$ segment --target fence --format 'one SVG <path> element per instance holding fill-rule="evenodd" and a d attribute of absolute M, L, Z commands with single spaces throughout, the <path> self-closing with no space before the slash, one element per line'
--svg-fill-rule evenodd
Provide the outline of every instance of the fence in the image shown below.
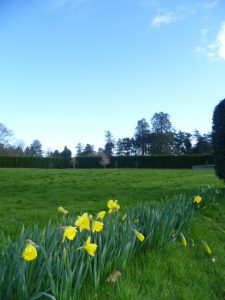
<path fill-rule="evenodd" d="M 192 169 L 195 170 L 214 170 L 214 166 L 215 167 L 212 163 L 212 165 L 202 165 L 192 166 Z"/>

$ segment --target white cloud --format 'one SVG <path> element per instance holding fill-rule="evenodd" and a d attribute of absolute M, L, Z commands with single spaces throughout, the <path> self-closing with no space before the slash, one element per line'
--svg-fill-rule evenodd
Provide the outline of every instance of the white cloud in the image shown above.
<path fill-rule="evenodd" d="M 171 13 L 169 13 L 158 15 L 155 16 L 151 23 L 151 27 L 159 28 L 160 27 L 164 25 L 166 25 L 176 22 L 178 18 L 177 18 L 176 14 L 169 12 Z"/>
<path fill-rule="evenodd" d="M 197 47 L 195 51 L 198 57 L 206 56 L 208 59 L 213 60 L 225 60 L 225 21 L 224 21 L 221 26 L 216 37 L 215 41 L 211 42 L 208 42 L 206 35 L 207 32 L 206 29 L 202 29 L 202 33 L 201 31 L 202 36 L 201 41 L 201 45 Z"/>
<path fill-rule="evenodd" d="M 225 21 L 222 25 L 217 37 L 218 49 L 218 53 L 219 57 L 220 57 L 225 60 Z"/>

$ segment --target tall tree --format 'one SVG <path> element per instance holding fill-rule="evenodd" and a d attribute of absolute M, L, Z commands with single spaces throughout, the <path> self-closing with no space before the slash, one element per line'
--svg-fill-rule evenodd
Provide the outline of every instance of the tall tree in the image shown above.
<path fill-rule="evenodd" d="M 179 131 L 174 133 L 174 138 L 173 153 L 176 154 L 180 155 L 185 154 L 190 154 L 192 150 L 192 144 L 191 139 L 192 135 L 190 133 L 186 132 Z"/>
<path fill-rule="evenodd" d="M 75 148 L 76 148 L 76 156 L 80 156 L 82 154 L 83 150 L 83 145 L 80 143 L 79 142 Z"/>
<path fill-rule="evenodd" d="M 217 176 L 221 179 L 225 181 L 225 99 L 224 99 L 215 107 L 213 115 L 212 134 L 213 147 L 214 155 L 215 169 Z"/>
<path fill-rule="evenodd" d="M 153 155 L 165 155 L 172 154 L 173 148 L 174 136 L 172 132 L 162 133 L 158 133 L 152 132 L 150 136 L 150 145 L 151 143 L 150 152 Z"/>
<path fill-rule="evenodd" d="M 173 138 L 174 136 L 172 130 L 172 125 L 169 118 L 170 118 L 168 114 L 166 113 L 160 112 L 154 114 L 151 120 L 152 127 L 151 142 L 151 148 L 150 150 L 151 154 L 155 155 L 170 154 L 172 153 L 173 143 Z"/>
<path fill-rule="evenodd" d="M 172 131 L 172 125 L 170 121 L 170 117 L 169 114 L 163 112 L 159 112 L 154 114 L 151 120 L 152 128 L 152 132 L 157 133 L 167 133 Z"/>
<path fill-rule="evenodd" d="M 55 150 L 53 153 L 51 150 L 46 153 L 46 157 L 59 158 L 60 156 L 60 154 L 58 150 Z"/>
<path fill-rule="evenodd" d="M 105 134 L 105 144 L 104 148 L 105 152 L 106 155 L 111 156 L 113 155 L 113 151 L 115 146 L 115 142 L 112 134 L 110 131 L 106 131 Z"/>
<path fill-rule="evenodd" d="M 212 134 L 210 133 L 201 135 L 199 131 L 197 130 L 195 130 L 194 135 L 196 143 L 195 144 L 193 148 L 193 153 L 198 154 L 212 154 L 212 147 L 213 149 L 212 142 Z"/>
<path fill-rule="evenodd" d="M 7 128 L 4 124 L 0 123 L 0 153 L 2 148 L 2 150 L 5 148 L 9 145 L 9 142 L 13 135 L 13 132 Z"/>
<path fill-rule="evenodd" d="M 117 155 L 119 155 L 124 156 L 122 155 L 128 156 L 132 155 L 134 151 L 134 140 L 130 138 L 126 137 L 127 138 L 118 139 L 117 144 Z"/>
<path fill-rule="evenodd" d="M 142 155 L 144 155 L 148 153 L 148 151 L 150 143 L 150 131 L 148 122 L 144 118 L 140 120 L 139 120 L 135 129 L 134 139 L 135 141 L 135 145 L 137 149 L 141 154 Z"/>
<path fill-rule="evenodd" d="M 53 157 L 55 158 L 59 158 L 60 156 L 60 152 L 57 150 L 56 149 L 53 153 Z"/>
<path fill-rule="evenodd" d="M 71 150 L 70 150 L 65 146 L 63 151 L 60 153 L 60 157 L 68 159 L 71 159 L 72 154 Z"/>
<path fill-rule="evenodd" d="M 42 150 L 42 146 L 39 140 L 34 140 L 31 144 L 30 146 L 25 149 L 25 155 L 28 156 L 41 157 L 43 152 Z"/>
<path fill-rule="evenodd" d="M 86 144 L 85 148 L 84 149 L 80 155 L 81 156 L 96 156 L 96 152 L 94 150 L 94 146 L 89 144 Z"/>

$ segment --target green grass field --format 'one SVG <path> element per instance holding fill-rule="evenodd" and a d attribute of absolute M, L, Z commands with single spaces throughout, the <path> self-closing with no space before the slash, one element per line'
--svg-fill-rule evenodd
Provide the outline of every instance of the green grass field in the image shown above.
<path fill-rule="evenodd" d="M 128 206 L 132 206 L 142 202 L 156 202 L 164 200 L 175 194 L 181 193 L 192 196 L 196 194 L 201 188 L 209 185 L 222 191 L 218 204 L 206 208 L 204 212 L 205 216 L 212 218 L 212 221 L 202 218 L 195 222 L 191 234 L 194 240 L 206 240 L 212 249 L 215 262 L 212 262 L 211 258 L 197 248 L 193 247 L 170 249 L 166 251 L 142 253 L 129 264 L 116 284 L 108 284 L 104 278 L 99 289 L 95 292 L 87 287 L 83 295 L 83 299 L 142 299 L 225 299 L 225 234 L 218 227 L 225 230 L 225 191 L 224 184 L 216 178 L 213 172 L 209 171 L 175 170 L 52 170 L 27 169 L 0 169 L 0 230 L 6 235 L 10 234 L 15 239 L 23 224 L 27 226 L 37 223 L 44 226 L 49 219 L 55 221 L 57 217 L 57 207 L 62 206 L 74 213 L 78 213 L 86 211 L 94 213 L 105 208 L 107 199 L 118 199 L 122 208 Z"/>

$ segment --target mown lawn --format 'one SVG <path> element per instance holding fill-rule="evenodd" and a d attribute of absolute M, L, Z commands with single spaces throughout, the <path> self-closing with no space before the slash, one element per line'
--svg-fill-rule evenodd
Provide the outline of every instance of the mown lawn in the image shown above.
<path fill-rule="evenodd" d="M 218 204 L 208 207 L 204 211 L 204 215 L 212 219 L 211 221 L 203 217 L 197 219 L 189 236 L 196 242 L 206 240 L 212 249 L 214 261 L 198 247 L 189 246 L 185 248 L 181 247 L 171 248 L 157 252 L 149 251 L 142 253 L 131 262 L 126 269 L 122 271 L 122 275 L 115 284 L 108 283 L 103 279 L 100 288 L 95 292 L 87 287 L 83 294 L 83 299 L 169 299 L 225 299 L 225 234 L 221 229 L 225 230 L 225 191 L 224 184 L 216 178 L 213 172 L 209 171 L 175 170 L 52 170 L 27 169 L 0 169 L 0 231 L 10 235 L 15 239 L 23 224 L 27 226 L 37 223 L 43 226 L 50 219 L 54 221 L 57 219 L 57 207 L 62 206 L 72 212 L 78 213 L 86 211 L 94 213 L 105 208 L 107 199 L 118 199 L 122 208 L 131 205 L 136 205 L 141 202 L 154 202 L 161 201 L 175 194 L 196 195 L 200 188 L 208 185 L 217 188 L 221 191 Z"/>

